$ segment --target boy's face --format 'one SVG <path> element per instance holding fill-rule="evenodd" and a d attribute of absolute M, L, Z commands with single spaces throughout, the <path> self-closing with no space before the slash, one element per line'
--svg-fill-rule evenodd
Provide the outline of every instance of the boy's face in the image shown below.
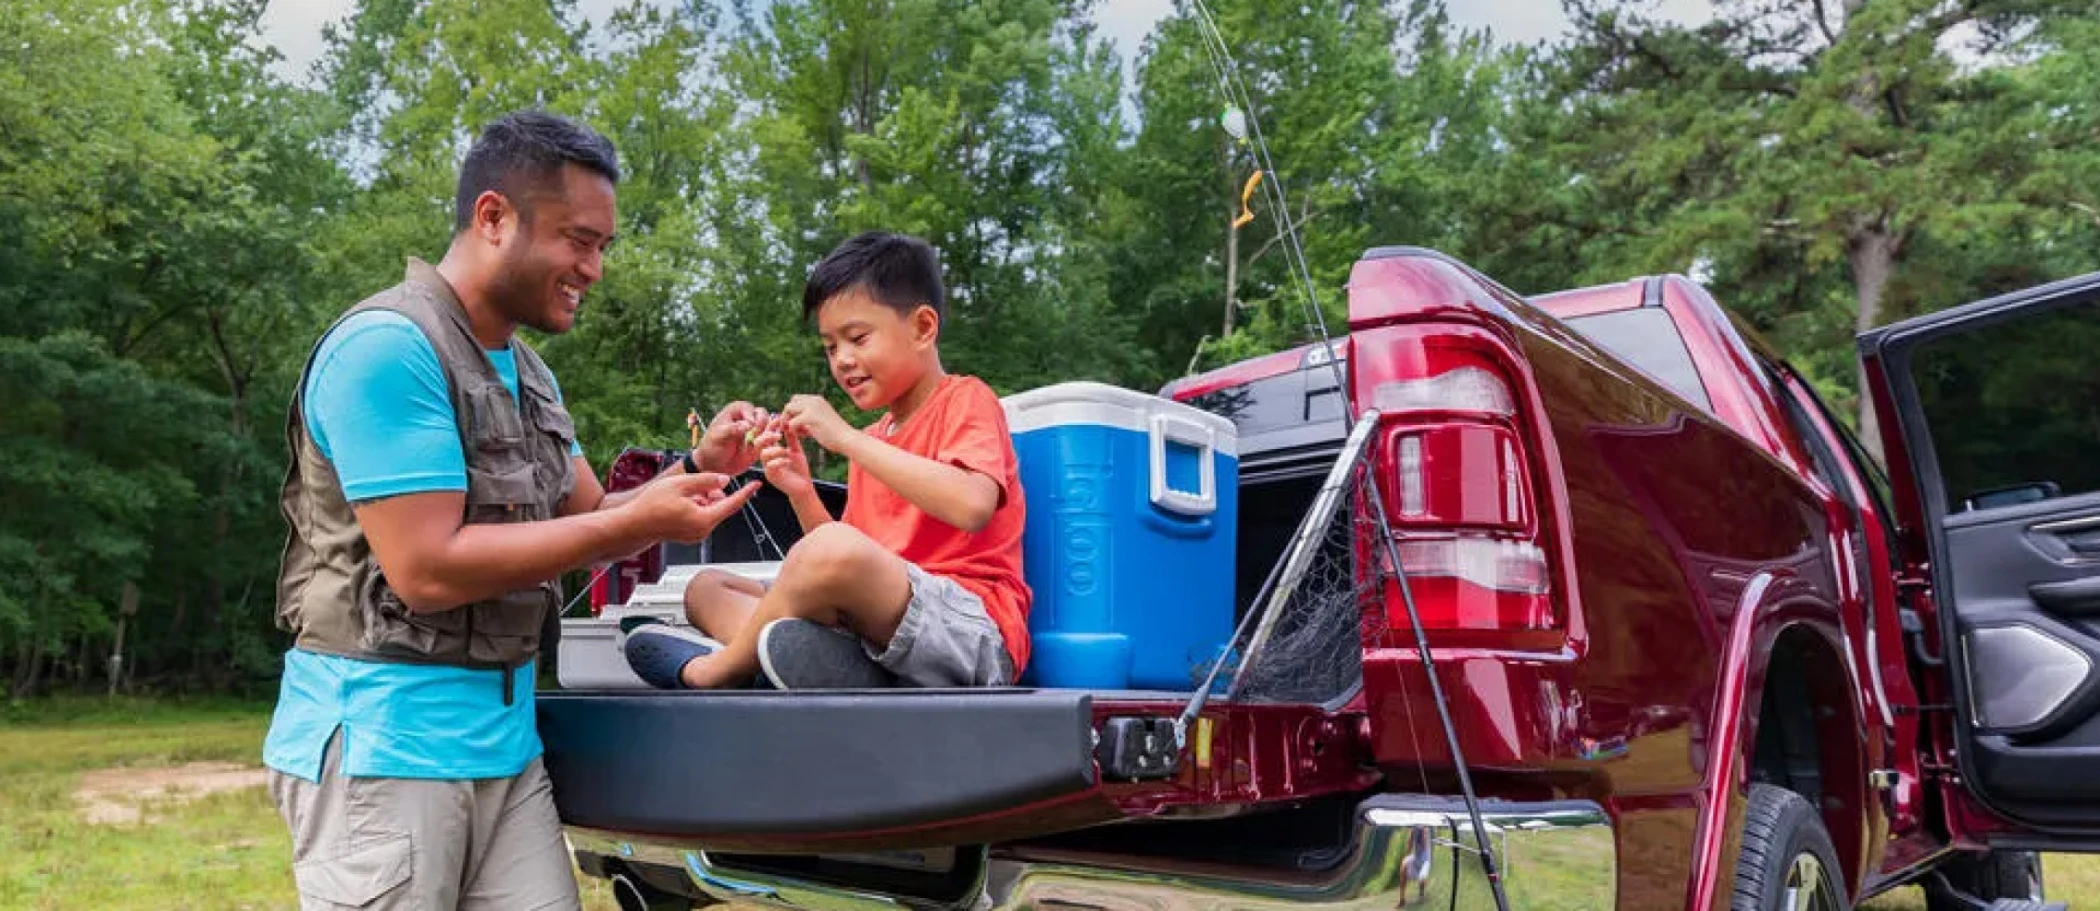
<path fill-rule="evenodd" d="M 817 326 L 832 374 L 856 407 L 866 411 L 886 407 L 912 389 L 923 375 L 938 332 L 938 317 L 930 307 L 923 305 L 904 315 L 854 287 L 826 300 L 817 311 Z"/>

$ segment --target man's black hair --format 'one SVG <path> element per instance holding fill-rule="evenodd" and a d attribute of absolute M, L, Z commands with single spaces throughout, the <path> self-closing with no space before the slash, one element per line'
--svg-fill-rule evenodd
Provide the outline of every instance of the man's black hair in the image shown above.
<path fill-rule="evenodd" d="M 815 266 L 805 286 L 802 308 L 804 323 L 811 321 L 825 302 L 846 291 L 857 289 L 885 306 L 907 316 L 921 305 L 929 306 L 945 321 L 945 292 L 935 249 L 923 240 L 907 235 L 871 231 L 862 233 L 838 245 Z"/>
<path fill-rule="evenodd" d="M 523 213 L 528 211 L 532 194 L 558 190 L 563 167 L 573 162 L 617 184 L 620 178 L 616 151 L 610 141 L 585 125 L 540 109 L 516 111 L 487 125 L 469 151 L 460 169 L 455 201 L 455 233 L 468 229 L 477 197 L 491 189 L 501 194 Z"/>

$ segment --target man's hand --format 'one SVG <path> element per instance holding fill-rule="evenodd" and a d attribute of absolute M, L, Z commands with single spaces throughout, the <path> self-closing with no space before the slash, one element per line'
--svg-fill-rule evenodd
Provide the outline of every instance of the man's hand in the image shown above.
<path fill-rule="evenodd" d="M 800 435 L 786 428 L 784 420 L 775 420 L 772 427 L 759 436 L 760 458 L 768 484 L 794 501 L 814 491 L 810 471 Z"/>
<path fill-rule="evenodd" d="M 723 408 L 710 422 L 704 433 L 699 447 L 694 453 L 694 459 L 703 472 L 714 472 L 732 476 L 741 473 L 757 460 L 760 448 L 752 438 L 769 422 L 769 415 L 762 409 L 742 401 L 736 401 Z"/>
<path fill-rule="evenodd" d="M 804 394 L 793 397 L 782 411 L 782 415 L 790 432 L 813 440 L 829 451 L 840 452 L 848 439 L 859 432 L 846 422 L 824 398 L 815 395 Z"/>
<path fill-rule="evenodd" d="M 660 479 L 646 486 L 622 508 L 632 511 L 638 525 L 653 539 L 692 543 L 705 539 L 720 522 L 737 512 L 759 489 L 759 484 L 748 484 L 733 494 L 722 493 L 729 477 L 715 472 L 704 472 L 696 475 L 679 475 Z"/>
<path fill-rule="evenodd" d="M 442 611 L 543 582 L 575 567 L 618 559 L 663 540 L 699 541 L 739 508 L 759 489 L 756 483 L 725 497 L 726 476 L 712 473 L 660 477 L 617 506 L 591 509 L 547 521 L 462 524 L 466 497 L 463 491 L 437 491 L 384 498 L 354 505 L 356 517 L 387 580 L 412 611 Z"/>

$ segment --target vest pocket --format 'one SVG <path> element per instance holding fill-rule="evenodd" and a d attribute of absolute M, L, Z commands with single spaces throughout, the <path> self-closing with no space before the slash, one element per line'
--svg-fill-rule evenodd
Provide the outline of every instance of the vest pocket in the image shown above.
<path fill-rule="evenodd" d="M 468 657 L 474 661 L 515 665 L 532 656 L 537 649 L 546 614 L 557 596 L 553 584 L 547 583 L 472 605 L 461 612 L 471 612 L 471 634 L 468 641 Z"/>
<path fill-rule="evenodd" d="M 517 402 L 501 384 L 492 383 L 471 388 L 467 392 L 468 415 L 470 435 L 480 449 L 500 449 L 514 446 L 523 440 L 524 430 Z"/>
<path fill-rule="evenodd" d="M 532 406 L 532 423 L 543 439 L 532 449 L 540 455 L 538 462 L 541 469 L 541 490 L 549 495 L 543 502 L 548 504 L 548 518 L 554 516 L 573 491 L 576 482 L 571 453 L 577 437 L 573 416 L 558 400 L 535 386 L 528 386 L 527 394 Z"/>
<path fill-rule="evenodd" d="M 534 424 L 541 431 L 557 439 L 565 456 L 577 435 L 573 417 L 564 405 L 547 396 L 542 396 L 535 391 L 531 394 L 534 401 Z"/>
<path fill-rule="evenodd" d="M 364 616 L 362 649 L 378 654 L 403 654 L 416 657 L 439 657 L 457 652 L 465 643 L 467 632 L 467 610 L 463 608 L 418 613 L 410 609 L 378 575 L 373 575 L 377 590 L 359 600 Z"/>
<path fill-rule="evenodd" d="M 538 506 L 541 499 L 539 479 L 534 464 L 521 460 L 503 460 L 498 464 L 483 468 L 470 460 L 467 468 L 468 482 L 466 523 L 505 523 L 542 519 Z"/>

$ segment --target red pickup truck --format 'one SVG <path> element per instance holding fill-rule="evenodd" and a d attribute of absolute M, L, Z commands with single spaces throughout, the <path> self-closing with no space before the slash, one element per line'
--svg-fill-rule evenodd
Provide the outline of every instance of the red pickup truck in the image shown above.
<path fill-rule="evenodd" d="M 548 766 L 581 868 L 612 879 L 626 909 L 741 901 L 790 907 L 1193 908 L 1236 907 L 1839 909 L 1901 884 L 1924 884 L 1932 909 L 2043 907 L 2036 850 L 2100 850 L 2100 606 L 2100 337 L 2100 275 L 2046 286 L 1884 328 L 1860 340 L 1891 471 L 1884 473 L 1798 374 L 1689 279 L 1670 275 L 1525 299 L 1436 251 L 1383 247 L 1366 252 L 1350 277 L 1348 337 L 1179 380 L 1161 393 L 1232 418 L 1239 432 L 1239 605 L 1250 621 L 1238 680 L 1209 694 L 1065 690 L 669 693 L 567 689 L 537 694 Z M 1345 625 L 1314 622 L 1289 590 L 1309 562 L 1342 568 L 1359 583 Z M 1383 510 L 1402 573 L 1363 534 L 1365 510 Z"/>

